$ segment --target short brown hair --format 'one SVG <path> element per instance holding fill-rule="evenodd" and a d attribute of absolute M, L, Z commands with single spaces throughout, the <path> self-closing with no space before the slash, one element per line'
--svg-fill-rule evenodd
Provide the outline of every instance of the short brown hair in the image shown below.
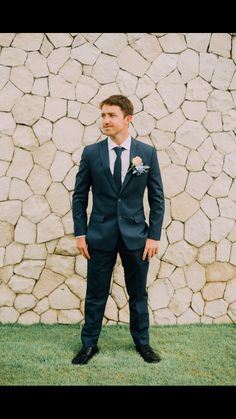
<path fill-rule="evenodd" d="M 129 115 L 133 115 L 134 109 L 132 102 L 125 96 L 123 95 L 113 95 L 104 100 L 100 103 L 100 109 L 102 109 L 103 105 L 110 105 L 119 106 L 121 109 L 125 117 Z"/>

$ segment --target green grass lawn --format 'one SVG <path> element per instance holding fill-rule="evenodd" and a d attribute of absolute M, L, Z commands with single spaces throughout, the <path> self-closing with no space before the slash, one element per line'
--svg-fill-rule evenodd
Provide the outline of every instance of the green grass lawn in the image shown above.
<path fill-rule="evenodd" d="M 16 324 L 10 325 L 0 325 L 0 344 L 0 385 L 10 386 L 35 385 L 73 386 L 100 385 L 129 385 L 160 386 L 180 385 L 187 386 L 198 385 L 203 386 L 236 385 L 236 347 L 235 324 L 214 325 L 190 325 L 156 326 L 150 327 L 150 342 L 152 346 L 160 355 L 162 359 L 159 364 L 146 364 L 135 350 L 128 325 L 118 325 L 103 327 L 98 345 L 101 351 L 85 366 L 76 366 L 71 364 L 72 359 L 81 347 L 80 338 L 81 325 L 47 325 L 41 324 L 26 326 Z"/>

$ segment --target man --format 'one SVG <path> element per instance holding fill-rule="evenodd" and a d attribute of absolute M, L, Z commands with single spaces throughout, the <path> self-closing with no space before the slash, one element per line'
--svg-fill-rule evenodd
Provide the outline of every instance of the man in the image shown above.
<path fill-rule="evenodd" d="M 78 249 L 88 261 L 87 278 L 87 287 L 85 303 L 85 322 L 82 329 L 81 336 L 83 347 L 72 361 L 73 364 L 86 364 L 98 351 L 97 343 L 101 329 L 106 304 L 110 289 L 111 275 L 119 252 L 124 270 L 126 287 L 129 297 L 130 321 L 130 330 L 136 349 L 146 362 L 159 362 L 160 358 L 152 349 L 149 343 L 149 318 L 146 286 L 149 261 L 158 252 L 158 240 L 160 240 L 164 211 L 164 197 L 161 176 L 155 148 L 132 138 L 129 134 L 129 124 L 132 120 L 133 106 L 129 99 L 122 95 L 113 95 L 100 103 L 103 131 L 108 137 L 102 141 L 85 147 L 83 151 L 76 179 L 72 205 L 74 228 Z M 144 191 L 147 186 L 148 192 L 148 199 L 150 208 L 149 227 L 145 221 L 143 202 Z M 92 187 L 93 205 L 88 227 L 86 212 L 90 187 Z"/>

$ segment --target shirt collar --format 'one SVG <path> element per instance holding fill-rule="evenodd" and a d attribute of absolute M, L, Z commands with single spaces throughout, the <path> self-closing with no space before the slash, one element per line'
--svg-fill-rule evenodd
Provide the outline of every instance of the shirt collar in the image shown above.
<path fill-rule="evenodd" d="M 122 147 L 129 151 L 131 146 L 131 135 L 129 135 L 127 139 L 119 146 L 123 146 Z M 108 146 L 109 150 L 114 149 L 114 148 L 118 146 L 117 145 L 109 136 L 108 139 Z"/>

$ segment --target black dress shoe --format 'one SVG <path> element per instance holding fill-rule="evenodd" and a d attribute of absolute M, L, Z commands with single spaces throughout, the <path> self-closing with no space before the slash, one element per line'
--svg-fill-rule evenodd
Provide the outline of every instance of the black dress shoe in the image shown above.
<path fill-rule="evenodd" d="M 152 348 L 148 345 L 139 345 L 141 346 L 136 346 L 136 350 L 137 350 L 144 360 L 145 361 L 149 363 L 155 363 L 160 362 L 161 359 L 159 355 L 154 352 Z"/>
<path fill-rule="evenodd" d="M 72 364 L 87 364 L 90 359 L 97 353 L 99 352 L 99 350 L 97 346 L 87 346 L 89 347 L 83 346 L 82 348 L 72 361 Z"/>

